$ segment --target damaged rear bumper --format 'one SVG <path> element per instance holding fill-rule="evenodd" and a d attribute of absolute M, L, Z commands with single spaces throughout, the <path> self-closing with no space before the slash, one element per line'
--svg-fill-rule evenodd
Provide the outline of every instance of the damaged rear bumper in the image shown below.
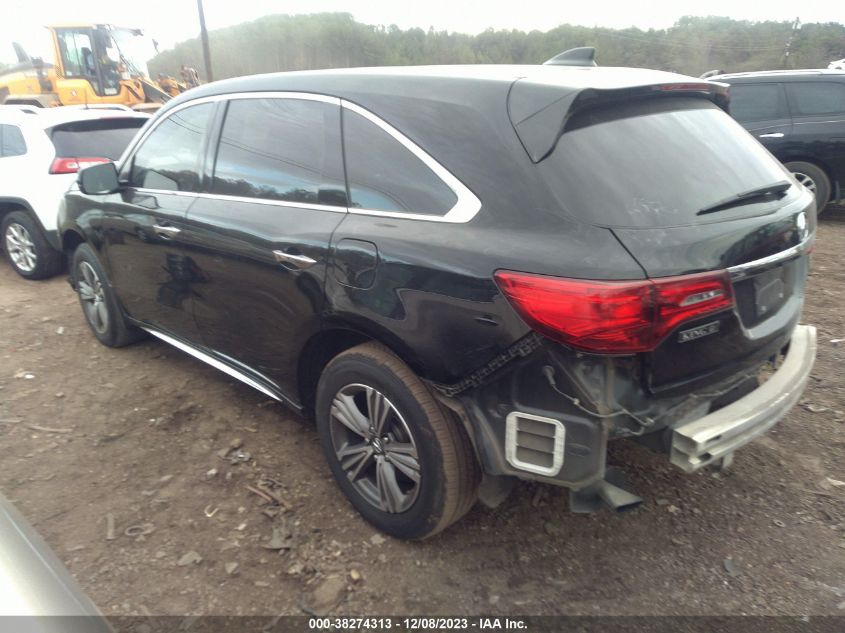
<path fill-rule="evenodd" d="M 814 326 L 798 325 L 793 332 L 790 345 L 783 363 L 765 383 L 738 401 L 696 420 L 685 423 L 673 429 L 670 462 L 687 472 L 693 472 L 706 465 L 729 456 L 737 449 L 765 432 L 781 419 L 798 401 L 804 390 L 814 363 L 816 354 L 816 330 Z"/>

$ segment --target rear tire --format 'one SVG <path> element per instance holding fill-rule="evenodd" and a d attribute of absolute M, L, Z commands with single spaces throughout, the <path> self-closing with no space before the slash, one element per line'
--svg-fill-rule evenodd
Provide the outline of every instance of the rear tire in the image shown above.
<path fill-rule="evenodd" d="M 74 287 L 79 297 L 81 307 L 87 323 L 93 334 L 100 342 L 109 347 L 121 347 L 131 344 L 144 337 L 143 331 L 127 323 L 116 296 L 96 255 L 89 245 L 81 244 L 74 253 L 71 259 L 71 273 Z"/>
<path fill-rule="evenodd" d="M 817 208 L 817 213 L 821 214 L 830 199 L 831 191 L 831 185 L 830 180 L 824 170 L 812 163 L 801 161 L 785 163 L 785 166 L 801 184 L 813 192 L 816 198 Z"/>
<path fill-rule="evenodd" d="M 37 222 L 24 211 L 14 211 L 5 216 L 2 223 L 2 246 L 8 260 L 12 267 L 21 277 L 31 280 L 45 279 L 57 275 L 62 269 L 62 255 L 50 245 Z"/>
<path fill-rule="evenodd" d="M 402 361 L 381 344 L 371 342 L 360 345 L 340 354 L 327 365 L 319 381 L 316 403 L 317 426 L 324 452 L 336 481 L 350 502 L 363 517 L 381 531 L 402 539 L 423 539 L 438 533 L 462 517 L 472 506 L 477 498 L 480 471 L 468 437 L 459 420 L 438 402 L 424 382 Z"/>

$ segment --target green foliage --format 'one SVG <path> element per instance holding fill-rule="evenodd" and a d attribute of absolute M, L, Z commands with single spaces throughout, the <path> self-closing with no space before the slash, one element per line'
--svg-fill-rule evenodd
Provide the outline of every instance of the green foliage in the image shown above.
<path fill-rule="evenodd" d="M 718 68 L 729 72 L 768 69 L 826 67 L 828 62 L 845 56 L 845 26 L 838 23 L 812 23 L 795 30 L 790 22 L 750 22 L 721 17 L 684 17 L 668 29 L 656 30 L 592 28 L 565 24 L 546 31 L 488 30 L 476 36 L 440 31 L 364 25 L 345 12 L 302 15 L 272 15 L 209 33 L 215 78 L 279 71 L 345 67 L 432 64 L 495 63 L 538 64 L 564 50 L 578 46 L 595 46 L 599 65 L 645 67 L 675 71 L 696 76 L 705 71 Z M 177 77 L 182 64 L 203 69 L 202 54 L 198 37 L 181 43 L 155 57 L 149 64 L 154 77 L 159 71 Z"/>

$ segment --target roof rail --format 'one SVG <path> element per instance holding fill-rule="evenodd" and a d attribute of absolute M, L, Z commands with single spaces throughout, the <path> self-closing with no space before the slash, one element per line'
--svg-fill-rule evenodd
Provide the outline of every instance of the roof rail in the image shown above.
<path fill-rule="evenodd" d="M 595 59 L 595 47 L 578 47 L 567 50 L 544 62 L 543 65 L 578 66 L 597 66 Z"/>
<path fill-rule="evenodd" d="M 28 105 L 22 104 L 2 104 L 0 107 L 0 111 L 5 111 L 14 110 L 22 113 L 29 114 L 39 114 L 44 108 L 37 106 Z"/>

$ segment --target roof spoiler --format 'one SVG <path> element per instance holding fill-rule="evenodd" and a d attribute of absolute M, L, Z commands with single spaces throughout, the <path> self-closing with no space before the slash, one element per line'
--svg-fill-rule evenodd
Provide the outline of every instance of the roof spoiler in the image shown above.
<path fill-rule="evenodd" d="M 590 67 L 597 66 L 595 59 L 595 47 L 579 47 L 567 50 L 551 58 L 543 63 L 543 65 L 576 66 L 585 66 Z"/>
<path fill-rule="evenodd" d="M 622 102 L 632 99 L 677 96 L 689 96 L 706 98 L 725 111 L 729 111 L 729 85 L 715 81 L 697 80 L 678 76 L 654 83 L 634 84 L 617 88 L 577 88 L 533 83 L 529 78 L 515 81 L 508 98 L 508 112 L 516 133 L 532 162 L 539 163 L 552 152 L 564 130 L 569 119 L 576 111 L 609 103 Z"/>

